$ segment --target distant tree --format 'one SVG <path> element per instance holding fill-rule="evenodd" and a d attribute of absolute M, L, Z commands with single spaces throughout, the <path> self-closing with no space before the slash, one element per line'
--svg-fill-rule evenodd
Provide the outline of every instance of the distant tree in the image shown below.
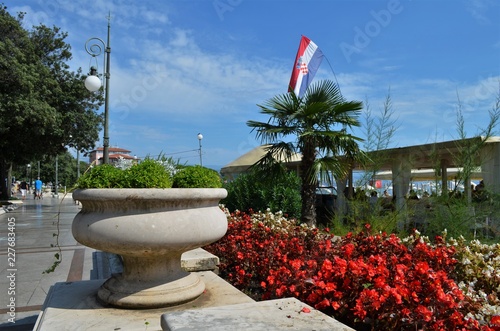
<path fill-rule="evenodd" d="M 8 198 L 8 183 L 5 181 L 13 164 L 26 164 L 36 160 L 41 160 L 44 155 L 55 155 L 65 151 L 65 146 L 74 147 L 81 151 L 93 148 L 103 119 L 96 111 L 102 102 L 102 96 L 88 92 L 83 86 L 83 77 L 80 69 L 76 72 L 71 72 L 67 63 L 71 58 L 70 46 L 63 40 L 68 36 L 57 27 L 49 28 L 43 25 L 37 26 L 27 32 L 22 26 L 24 14 L 20 12 L 16 18 L 9 14 L 6 7 L 0 7 L 0 87 L 0 189 L 2 198 Z"/>
<path fill-rule="evenodd" d="M 365 152 L 369 153 L 370 157 L 370 162 L 365 165 L 365 170 L 362 176 L 358 181 L 359 186 L 364 186 L 372 180 L 377 172 L 381 170 L 381 166 L 388 161 L 389 157 L 384 151 L 391 143 L 398 126 L 396 119 L 393 119 L 394 114 L 394 110 L 392 107 L 392 99 L 389 91 L 384 102 L 383 107 L 378 115 L 374 114 L 373 113 L 367 99 L 365 102 L 364 119 L 363 131 L 366 138 L 363 147 Z"/>
<path fill-rule="evenodd" d="M 270 116 L 268 122 L 248 121 L 247 125 L 255 130 L 258 138 L 265 144 L 271 144 L 265 156 L 259 161 L 258 165 L 272 170 L 276 161 L 282 159 L 289 160 L 295 153 L 300 152 L 302 156 L 300 167 L 302 207 L 301 214 L 301 220 L 309 225 L 316 225 L 316 189 L 322 172 L 331 172 L 337 177 L 345 177 L 350 165 L 348 161 L 361 159 L 364 154 L 360 149 L 357 143 L 363 140 L 348 133 L 346 129 L 360 126 L 358 119 L 363 103 L 356 101 L 346 101 L 342 95 L 337 85 L 331 81 L 324 80 L 310 86 L 302 98 L 297 97 L 293 92 L 275 96 L 269 100 L 263 105 L 259 105 L 261 114 Z M 294 140 L 288 143 L 285 139 Z"/>
<path fill-rule="evenodd" d="M 58 155 L 58 183 L 69 188 L 73 187 L 77 180 L 77 162 L 75 158 L 68 150 L 59 154 Z M 55 168 L 55 155 L 46 155 L 40 160 L 40 178 L 44 184 L 49 184 L 47 183 L 55 184 L 56 171 Z M 12 177 L 17 180 L 25 178 L 35 181 L 38 175 L 38 161 L 30 163 L 30 167 L 26 164 L 21 164 L 13 166 L 12 173 Z M 86 161 L 79 161 L 81 174 L 82 174 L 88 169 L 89 165 Z"/>

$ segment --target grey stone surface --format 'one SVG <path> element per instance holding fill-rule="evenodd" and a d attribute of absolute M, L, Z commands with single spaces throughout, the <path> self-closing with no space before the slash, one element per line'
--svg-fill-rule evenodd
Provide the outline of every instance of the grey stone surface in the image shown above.
<path fill-rule="evenodd" d="M 69 330 L 139 330 L 144 331 L 161 330 L 160 321 L 161 316 L 164 312 L 186 310 L 254 302 L 253 300 L 226 282 L 211 271 L 195 273 L 206 283 L 206 290 L 198 299 L 182 305 L 158 309 L 130 310 L 105 307 L 97 301 L 96 292 L 104 280 L 95 280 L 67 283 L 57 283 L 51 289 L 34 329 L 38 331 Z"/>
<path fill-rule="evenodd" d="M 219 263 L 219 258 L 212 254 L 201 248 L 197 248 L 186 252 L 182 254 L 181 259 L 181 267 L 185 270 L 190 272 L 193 271 L 216 271 Z"/>
<path fill-rule="evenodd" d="M 332 318 L 318 311 L 294 298 L 283 299 L 208 308 L 165 313 L 161 318 L 161 325 L 164 331 L 193 331 L 202 330 L 231 331 L 238 330 L 253 331 L 294 330 L 316 330 L 343 331 L 353 330 Z"/>
<path fill-rule="evenodd" d="M 197 248 L 183 253 L 181 257 L 181 268 L 188 272 L 205 271 L 213 271 L 217 273 L 219 261 L 218 257 L 201 248 Z M 92 256 L 93 260 L 93 268 L 91 271 L 91 279 L 104 279 L 109 278 L 112 274 L 121 273 L 123 270 L 123 264 L 120 256 L 112 253 L 99 251 L 95 251 Z"/>

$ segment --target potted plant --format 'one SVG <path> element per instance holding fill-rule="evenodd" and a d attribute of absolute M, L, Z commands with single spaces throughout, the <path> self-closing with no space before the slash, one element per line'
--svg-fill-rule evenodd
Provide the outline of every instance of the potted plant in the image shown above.
<path fill-rule="evenodd" d="M 191 301 L 203 293 L 206 285 L 195 275 L 181 269 L 181 255 L 186 251 L 212 243 L 223 237 L 227 229 L 227 218 L 219 206 L 219 201 L 227 196 L 227 192 L 221 188 L 220 177 L 210 189 L 204 184 L 205 188 L 184 188 L 178 179 L 193 171 L 190 166 L 172 177 L 161 163 L 151 159 L 147 159 L 123 171 L 108 164 L 98 166 L 82 176 L 78 182 L 78 189 L 73 192 L 73 198 L 82 204 L 82 210 L 75 216 L 72 227 L 73 236 L 81 244 L 103 251 L 119 254 L 123 261 L 123 273 L 115 275 L 103 283 L 97 294 L 99 301 L 116 307 L 131 308 L 154 308 L 175 305 Z"/>

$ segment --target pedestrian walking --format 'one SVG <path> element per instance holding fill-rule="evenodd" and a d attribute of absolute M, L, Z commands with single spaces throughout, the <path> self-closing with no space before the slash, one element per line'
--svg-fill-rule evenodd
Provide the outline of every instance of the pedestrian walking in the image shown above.
<path fill-rule="evenodd" d="M 29 188 L 29 187 L 28 183 L 24 180 L 22 180 L 20 184 L 20 188 L 23 201 L 26 197 L 27 192 Z"/>
<path fill-rule="evenodd" d="M 43 198 L 42 193 L 42 186 L 43 184 L 39 177 L 37 177 L 37 179 L 34 184 L 35 186 L 35 198 L 41 199 Z"/>

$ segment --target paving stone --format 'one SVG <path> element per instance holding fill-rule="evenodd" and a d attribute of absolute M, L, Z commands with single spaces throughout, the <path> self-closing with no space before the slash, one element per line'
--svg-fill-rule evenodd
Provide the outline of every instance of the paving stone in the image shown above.
<path fill-rule="evenodd" d="M 236 305 L 215 307 L 177 312 L 166 313 L 162 315 L 161 324 L 164 331 L 188 331 L 207 330 L 227 331 L 242 330 L 249 331 L 310 330 L 341 331 L 354 330 L 294 298 L 286 298 L 282 299 L 240 304 Z"/>

